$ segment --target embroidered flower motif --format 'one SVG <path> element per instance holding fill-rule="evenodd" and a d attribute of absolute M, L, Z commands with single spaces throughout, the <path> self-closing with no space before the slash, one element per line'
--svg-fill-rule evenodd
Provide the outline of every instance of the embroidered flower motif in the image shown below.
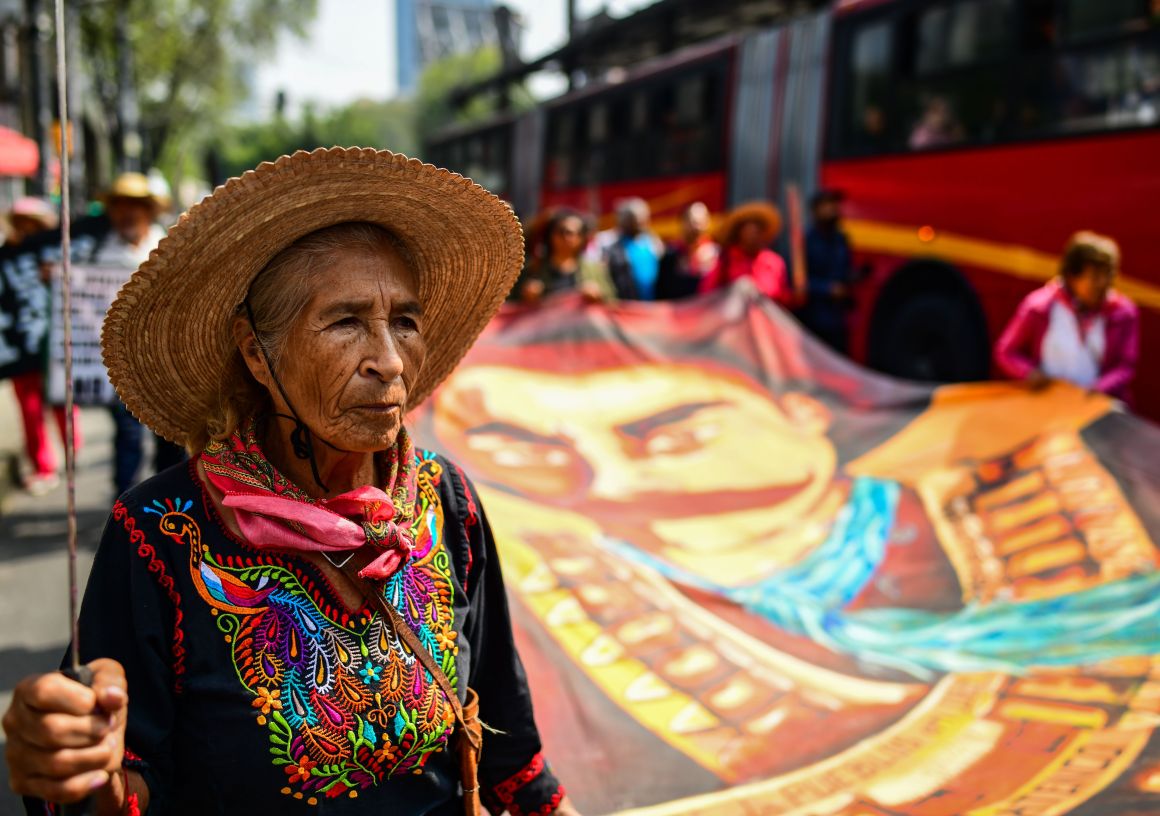
<path fill-rule="evenodd" d="M 384 766 L 389 767 L 393 767 L 402 759 L 402 751 L 398 746 L 389 742 L 385 742 L 374 754 L 375 759 Z"/>
<path fill-rule="evenodd" d="M 324 791 L 326 796 L 329 798 L 336 798 L 346 793 L 350 788 L 343 782 L 339 781 Z"/>
<path fill-rule="evenodd" d="M 381 681 L 382 667 L 375 665 L 371 663 L 367 663 L 359 672 L 365 684 L 370 685 Z"/>
<path fill-rule="evenodd" d="M 303 756 L 298 760 L 297 764 L 286 765 L 284 769 L 292 782 L 305 782 L 309 780 L 312 774 L 313 769 L 317 766 L 316 762 L 312 760 L 307 756 Z"/>
<path fill-rule="evenodd" d="M 453 630 L 444 630 L 440 629 L 435 632 L 435 636 L 436 642 L 440 650 L 445 652 L 454 650 L 456 645 L 455 640 L 458 633 Z"/>
<path fill-rule="evenodd" d="M 282 710 L 282 702 L 279 698 L 281 693 L 279 689 L 270 689 L 263 686 L 259 686 L 256 691 L 256 696 L 251 703 L 252 707 L 260 710 L 260 714 L 258 720 L 260 725 L 265 725 L 267 721 L 267 716 L 274 710 Z"/>

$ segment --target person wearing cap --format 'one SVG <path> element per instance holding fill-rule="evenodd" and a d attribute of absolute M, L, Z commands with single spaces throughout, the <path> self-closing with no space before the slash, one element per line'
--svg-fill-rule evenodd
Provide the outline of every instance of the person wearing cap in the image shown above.
<path fill-rule="evenodd" d="M 811 198 L 812 223 L 805 236 L 808 277 L 806 302 L 797 313 L 802 322 L 818 337 L 837 352 L 846 353 L 848 344 L 847 315 L 853 272 L 852 256 L 848 237 L 841 228 L 841 204 L 844 197 L 839 190 L 823 189 Z"/>
<path fill-rule="evenodd" d="M 502 303 L 523 265 L 522 230 L 508 206 L 464 177 L 383 150 L 331 148 L 287 156 L 231 180 L 185 214 L 122 290 L 106 317 L 102 348 L 111 379 L 128 408 L 154 431 L 196 452 L 188 467 L 169 469 L 132 489 L 116 503 L 96 556 L 80 613 L 78 647 L 96 674 L 90 688 L 55 674 L 23 679 L 4 718 L 13 790 L 28 796 L 65 803 L 91 794 L 98 813 L 308 813 L 473 814 L 482 798 L 492 813 L 576 813 L 543 757 L 524 671 L 516 651 L 496 548 L 479 494 L 455 463 L 413 444 L 404 419 L 452 371 Z"/>
<path fill-rule="evenodd" d="M 165 231 L 158 223 L 158 218 L 168 205 L 167 191 L 157 180 L 140 173 L 126 172 L 117 177 L 104 196 L 105 209 L 110 225 L 109 233 L 95 246 L 90 262 L 94 265 L 134 270 L 143 263 L 165 235 Z M 129 489 L 137 480 L 144 456 L 144 435 L 141 423 L 118 401 L 109 408 L 114 425 L 114 489 L 118 495 Z M 182 461 L 185 451 L 157 436 L 155 440 L 154 469 L 159 472 Z"/>
<path fill-rule="evenodd" d="M 43 371 L 38 368 L 10 377 L 20 410 L 26 450 L 32 472 L 24 479 L 23 487 L 34 496 L 44 495 L 59 486 L 58 463 L 46 428 L 45 413 L 45 384 Z M 6 246 L 19 247 L 38 234 L 54 229 L 58 222 L 57 211 L 48 201 L 34 197 L 24 197 L 15 201 L 7 216 L 8 232 Z M 54 406 L 52 410 L 62 440 L 64 440 L 66 414 L 63 406 Z M 74 408 L 74 444 L 78 450 L 82 443 L 78 410 Z"/>
<path fill-rule="evenodd" d="M 720 230 L 719 237 L 722 249 L 715 267 L 701 282 L 700 293 L 707 293 L 732 284 L 742 278 L 749 278 L 760 292 L 784 307 L 791 307 L 799 298 L 789 279 L 786 262 L 769 246 L 779 234 L 782 222 L 780 213 L 774 205 L 763 200 L 740 205 L 729 212 Z"/>

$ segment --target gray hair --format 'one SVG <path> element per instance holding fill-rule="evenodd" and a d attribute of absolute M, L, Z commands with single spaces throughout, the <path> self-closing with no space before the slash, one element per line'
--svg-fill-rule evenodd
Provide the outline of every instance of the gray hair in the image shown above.
<path fill-rule="evenodd" d="M 634 219 L 636 223 L 642 225 L 650 219 L 651 213 L 648 203 L 644 199 L 637 197 L 631 197 L 616 202 L 615 208 L 617 223 L 624 225 L 629 218 Z"/>

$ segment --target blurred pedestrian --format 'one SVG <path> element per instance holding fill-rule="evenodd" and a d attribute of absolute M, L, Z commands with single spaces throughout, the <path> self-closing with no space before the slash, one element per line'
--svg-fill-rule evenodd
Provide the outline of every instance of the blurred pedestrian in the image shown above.
<path fill-rule="evenodd" d="M 1139 319 L 1137 307 L 1127 297 L 1112 288 L 1119 267 L 1120 251 L 1114 239 L 1084 230 L 1073 235 L 1064 249 L 1059 277 L 1026 296 L 996 345 L 995 358 L 998 368 L 1007 377 L 1028 382 L 1032 387 L 1042 387 L 1057 378 L 1131 403 L 1131 387 L 1139 355 Z"/>
<path fill-rule="evenodd" d="M 609 301 L 616 296 L 605 263 L 599 259 L 584 256 L 589 239 L 589 223 L 578 211 L 563 208 L 550 213 L 541 232 L 541 245 L 534 249 L 516 288 L 519 302 L 536 304 L 544 297 L 563 291 L 577 291 L 589 302 Z"/>
<path fill-rule="evenodd" d="M 682 237 L 668 246 L 660 264 L 657 298 L 661 300 L 679 299 L 696 294 L 702 281 L 715 267 L 720 253 L 720 248 L 710 235 L 711 217 L 709 209 L 703 202 L 693 202 L 682 213 Z"/>
<path fill-rule="evenodd" d="M 664 252 L 664 245 L 658 237 L 650 231 L 651 212 L 647 202 L 639 198 L 630 198 L 617 203 L 616 209 L 617 227 L 598 235 L 597 248 L 606 264 L 617 295 L 620 299 L 651 301 L 656 299 L 660 260 Z"/>
<path fill-rule="evenodd" d="M 58 461 L 53 450 L 46 425 L 45 412 L 46 407 L 44 371 L 39 368 L 10 377 L 19 407 L 23 428 L 26 452 L 31 466 L 31 473 L 24 479 L 23 487 L 32 494 L 37 496 L 46 494 L 59 484 Z M 7 246 L 20 247 L 35 235 L 56 228 L 58 221 L 56 210 L 48 201 L 33 197 L 25 197 L 17 200 L 7 215 Z M 54 406 L 52 409 L 62 442 L 65 438 L 66 413 L 63 406 Z M 74 408 L 74 439 L 77 450 L 81 444 L 79 411 Z"/>
<path fill-rule="evenodd" d="M 794 305 L 797 299 L 789 279 L 786 262 L 770 246 L 780 233 L 782 221 L 779 210 L 771 203 L 759 201 L 743 204 L 730 211 L 720 231 L 719 236 L 722 247 L 718 261 L 713 270 L 701 282 L 700 291 L 704 294 L 729 285 L 742 278 L 750 278 L 760 292 L 786 308 Z"/>
<path fill-rule="evenodd" d="M 158 183 L 139 173 L 125 173 L 116 178 L 103 199 L 111 229 L 95 247 L 91 260 L 94 265 L 136 270 L 166 234 L 157 222 L 168 203 L 160 192 Z M 119 496 L 136 483 L 144 455 L 144 434 L 142 425 L 119 400 L 109 407 L 114 424 L 114 487 Z M 155 435 L 154 469 L 159 472 L 185 459 L 185 450 Z"/>
<path fill-rule="evenodd" d="M 847 317 L 853 273 L 852 254 L 847 236 L 841 227 L 841 213 L 842 193 L 836 190 L 821 190 L 811 198 L 812 224 L 805 236 L 808 276 L 806 302 L 798 312 L 799 318 L 814 334 L 836 351 L 845 354 L 848 346 Z"/>

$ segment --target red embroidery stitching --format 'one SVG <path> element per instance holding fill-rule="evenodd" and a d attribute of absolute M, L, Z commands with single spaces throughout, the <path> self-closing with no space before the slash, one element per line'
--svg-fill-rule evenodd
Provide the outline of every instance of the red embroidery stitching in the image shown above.
<path fill-rule="evenodd" d="M 157 558 L 155 548 L 147 542 L 145 534 L 136 528 L 136 521 L 121 502 L 117 501 L 113 506 L 112 515 L 114 519 L 120 522 L 129 535 L 130 543 L 137 546 L 137 555 L 148 561 L 147 570 L 153 574 L 159 586 L 164 589 L 174 608 L 174 627 L 172 651 L 174 662 L 174 693 L 182 693 L 182 676 L 185 670 L 184 661 L 185 651 L 184 644 L 184 633 L 181 627 L 183 619 L 180 594 L 176 591 L 173 578 L 166 571 L 164 562 Z"/>
<path fill-rule="evenodd" d="M 533 781 L 543 773 L 547 765 L 542 754 L 537 753 L 522 770 L 494 787 L 492 791 L 494 798 L 499 800 L 511 816 L 548 816 L 556 811 L 566 794 L 564 787 L 558 785 L 556 791 L 547 803 L 533 811 L 526 811 L 514 802 L 515 794 Z"/>

